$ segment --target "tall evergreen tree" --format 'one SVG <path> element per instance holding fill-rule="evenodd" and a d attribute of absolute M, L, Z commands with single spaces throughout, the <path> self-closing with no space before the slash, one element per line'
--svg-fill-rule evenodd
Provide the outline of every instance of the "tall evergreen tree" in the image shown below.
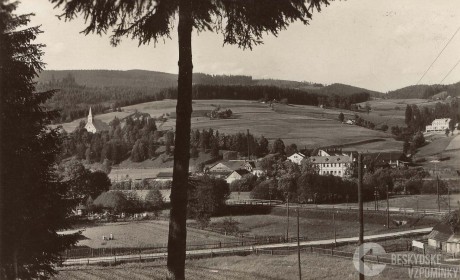
<path fill-rule="evenodd" d="M 298 20 L 305 24 L 310 21 L 314 9 L 319 11 L 322 4 L 328 5 L 328 0 L 295 0 L 273 1 L 259 0 L 245 1 L 223 0 L 142 0 L 138 1 L 126 0 L 101 0 L 97 1 L 77 0 L 49 0 L 59 6 L 64 5 L 66 19 L 74 19 L 79 13 L 83 16 L 88 24 L 85 33 L 95 32 L 102 34 L 113 28 L 111 43 L 117 46 L 122 37 L 129 36 L 138 39 L 140 44 L 147 44 L 165 37 L 169 37 L 175 23 L 175 17 L 178 13 L 179 70 L 178 81 L 178 92 L 176 112 L 176 137 L 174 155 L 173 180 L 171 194 L 170 226 L 168 244 L 168 257 L 167 266 L 172 278 L 182 280 L 185 276 L 186 220 L 187 189 L 190 184 L 188 180 L 192 103 L 192 74 L 193 70 L 192 55 L 192 31 L 217 31 L 223 34 L 225 44 L 232 44 L 244 48 L 249 48 L 262 43 L 262 35 L 269 33 L 276 35 L 291 23 Z"/>
<path fill-rule="evenodd" d="M 55 233 L 70 226 L 69 216 L 75 204 L 68 196 L 68 185 L 60 182 L 55 171 L 55 161 L 60 149 L 61 138 L 58 130 L 47 127 L 58 113 L 43 109 L 43 103 L 52 96 L 53 91 L 36 93 L 34 80 L 43 67 L 41 60 L 43 46 L 32 42 L 41 31 L 38 27 L 26 27 L 31 15 L 14 15 L 17 3 L 0 0 L 0 85 L 1 93 L 0 116 L 1 120 L 0 189 L 0 279 L 26 279 L 48 277 L 55 273 L 55 264 L 60 258 L 60 252 L 76 242 L 75 236 L 63 236 Z"/>

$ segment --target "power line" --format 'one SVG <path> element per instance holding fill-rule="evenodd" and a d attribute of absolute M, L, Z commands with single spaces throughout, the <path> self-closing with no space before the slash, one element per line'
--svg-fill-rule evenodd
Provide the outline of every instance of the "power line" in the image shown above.
<path fill-rule="evenodd" d="M 459 26 L 453 35 L 449 40 L 444 47 L 440 52 L 421 77 L 417 83 L 417 85 L 419 84 L 424 77 L 434 64 L 441 55 L 446 48 L 447 47 L 458 32 L 460 30 L 460 26 Z"/>
<path fill-rule="evenodd" d="M 440 84 L 444 81 L 455 68 L 459 65 L 460 61 L 460 58 L 457 62 L 444 77 L 441 81 Z"/>

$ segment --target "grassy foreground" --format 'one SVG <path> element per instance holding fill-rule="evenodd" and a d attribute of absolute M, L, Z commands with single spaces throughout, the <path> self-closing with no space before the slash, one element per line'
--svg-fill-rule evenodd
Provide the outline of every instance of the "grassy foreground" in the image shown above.
<path fill-rule="evenodd" d="M 222 257 L 209 259 L 193 260 L 188 260 L 186 266 L 186 279 L 195 279 L 199 280 L 206 279 L 216 280 L 225 279 L 298 279 L 297 255 L 293 255 L 285 256 L 251 255 L 244 257 L 240 256 Z M 112 280 L 125 279 L 165 279 L 167 271 L 163 263 L 147 263 L 143 264 L 126 264 L 114 267 L 105 267 L 71 268 L 61 271 L 55 279 L 62 279 L 66 280 L 75 279 L 108 279 Z M 313 254 L 301 254 L 302 279 L 358 279 L 358 274 L 354 267 L 351 259 L 338 258 Z M 409 279 L 408 269 L 406 268 L 387 266 L 381 274 L 371 279 Z"/>

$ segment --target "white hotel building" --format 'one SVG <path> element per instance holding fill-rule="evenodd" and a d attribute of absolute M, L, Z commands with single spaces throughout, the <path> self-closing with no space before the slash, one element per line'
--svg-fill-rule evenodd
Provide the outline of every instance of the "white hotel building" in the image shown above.
<path fill-rule="evenodd" d="M 445 132 L 448 127 L 449 129 L 449 124 L 451 120 L 450 118 L 444 118 L 440 119 L 436 119 L 433 121 L 431 125 L 426 126 L 426 132 Z"/>

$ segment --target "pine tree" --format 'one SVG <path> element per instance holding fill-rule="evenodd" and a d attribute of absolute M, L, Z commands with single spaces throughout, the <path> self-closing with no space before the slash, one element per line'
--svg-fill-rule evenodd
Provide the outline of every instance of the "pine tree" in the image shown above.
<path fill-rule="evenodd" d="M 171 194 L 170 226 L 168 244 L 168 269 L 173 279 L 181 279 L 185 278 L 186 214 L 187 193 L 190 152 L 190 139 L 192 104 L 192 75 L 193 71 L 192 54 L 192 31 L 215 31 L 223 34 L 225 44 L 231 44 L 243 48 L 251 48 L 262 43 L 263 34 L 271 33 L 276 36 L 282 30 L 288 27 L 291 22 L 298 21 L 307 24 L 312 17 L 313 9 L 320 10 L 322 4 L 328 5 L 328 0 L 294 0 L 272 1 L 259 0 L 245 1 L 223 0 L 142 0 L 133 2 L 132 0 L 100 0 L 96 1 L 78 0 L 49 0 L 53 3 L 64 6 L 66 19 L 73 19 L 78 15 L 82 15 L 89 26 L 83 31 L 87 34 L 94 32 L 102 34 L 113 28 L 111 40 L 112 45 L 118 45 L 123 37 L 129 37 L 138 39 L 140 44 L 147 44 L 152 41 L 156 42 L 165 37 L 169 37 L 175 23 L 176 14 L 178 14 L 179 71 L 178 78 L 178 90 L 176 113 L 176 137 L 174 155 L 173 180 Z"/>
<path fill-rule="evenodd" d="M 68 197 L 68 185 L 60 182 L 55 171 L 55 160 L 60 151 L 61 138 L 58 130 L 49 128 L 52 119 L 57 117 L 57 112 L 44 110 L 43 103 L 54 94 L 54 91 L 36 93 L 34 80 L 43 67 L 41 60 L 43 46 L 32 42 L 41 31 L 38 27 L 26 27 L 31 15 L 17 15 L 13 13 L 18 4 L 0 0 L 0 85 L 1 93 L 0 116 L 1 120 L 0 189 L 0 249 L 0 279 L 25 279 L 50 277 L 55 272 L 55 264 L 60 260 L 60 252 L 76 243 L 76 237 L 56 234 L 56 232 L 70 227 L 69 216 L 76 203 Z"/>

